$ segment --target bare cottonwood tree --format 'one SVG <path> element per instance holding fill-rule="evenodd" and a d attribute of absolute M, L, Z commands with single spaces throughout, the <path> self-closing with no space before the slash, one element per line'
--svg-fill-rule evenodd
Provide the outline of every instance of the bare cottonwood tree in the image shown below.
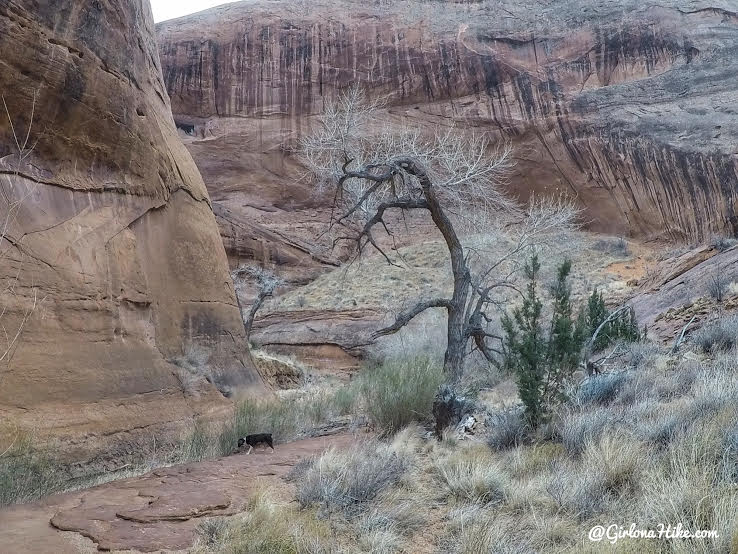
<path fill-rule="evenodd" d="M 255 285 L 256 289 L 256 296 L 247 315 L 241 310 L 247 342 L 249 341 L 251 332 L 256 314 L 267 298 L 272 296 L 275 290 L 279 287 L 284 285 L 284 281 L 269 270 L 255 265 L 241 265 L 231 273 L 236 289 L 236 296 L 240 307 L 240 302 L 238 292 L 249 285 Z"/>
<path fill-rule="evenodd" d="M 0 365 L 7 367 L 11 360 L 28 321 L 38 305 L 38 290 L 31 284 L 21 282 L 21 278 L 25 255 L 15 227 L 19 213 L 28 199 L 32 196 L 36 185 L 27 186 L 21 182 L 22 169 L 31 155 L 35 146 L 31 141 L 31 133 L 35 112 L 35 95 L 26 118 L 28 122 L 25 130 L 17 130 L 4 96 L 0 96 L 3 111 L 0 117 L 6 118 L 13 141 L 11 154 L 0 160 L 0 250 Z M 18 292 L 22 288 L 30 288 L 31 295 L 28 300 L 23 299 Z"/>
<path fill-rule="evenodd" d="M 489 309 L 502 303 L 501 292 L 515 290 L 513 277 L 520 254 L 545 240 L 553 231 L 571 228 L 577 210 L 564 200 L 534 201 L 524 210 L 505 194 L 502 187 L 513 165 L 510 147 L 496 145 L 484 134 L 464 133 L 453 127 L 424 133 L 418 130 L 397 130 L 377 123 L 379 103 L 369 101 L 360 89 L 353 88 L 326 106 L 319 128 L 301 141 L 301 158 L 313 175 L 320 190 L 333 197 L 332 230 L 342 229 L 333 242 L 352 241 L 359 257 L 368 247 L 376 250 L 390 263 L 394 263 L 377 240 L 376 230 L 395 236 L 388 214 L 418 211 L 427 213 L 448 247 L 453 278 L 452 295 L 423 299 L 398 315 L 394 323 L 376 332 L 375 337 L 395 333 L 424 311 L 441 307 L 447 311 L 447 347 L 444 358 L 444 369 L 454 381 L 460 376 L 470 342 L 492 363 L 499 352 L 494 343 L 501 338 L 488 330 L 492 319 Z M 516 236 L 510 249 L 489 259 L 487 246 L 505 233 Z M 462 240 L 462 234 L 476 239 L 470 241 Z"/>

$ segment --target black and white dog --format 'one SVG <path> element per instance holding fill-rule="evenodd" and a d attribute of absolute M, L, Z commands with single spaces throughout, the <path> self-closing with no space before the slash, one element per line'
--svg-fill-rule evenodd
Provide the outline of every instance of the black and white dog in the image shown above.
<path fill-rule="evenodd" d="M 272 435 L 269 433 L 263 433 L 259 434 L 252 434 L 238 439 L 238 448 L 242 449 L 244 445 L 248 445 L 249 447 L 247 454 L 250 454 L 253 448 L 261 444 L 266 449 L 267 446 L 274 450 L 272 439 Z"/>

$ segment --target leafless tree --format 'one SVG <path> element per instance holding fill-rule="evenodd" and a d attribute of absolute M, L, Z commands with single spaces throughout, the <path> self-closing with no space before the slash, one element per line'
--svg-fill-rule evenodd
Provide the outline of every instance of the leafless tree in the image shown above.
<path fill-rule="evenodd" d="M 489 310 L 502 304 L 505 294 L 516 290 L 513 277 L 519 269 L 520 255 L 552 238 L 553 232 L 572 229 L 577 210 L 564 199 L 534 200 L 525 210 L 506 195 L 502 188 L 513 165 L 510 147 L 495 144 L 484 134 L 464 133 L 453 127 L 424 133 L 419 130 L 400 130 L 378 123 L 379 101 L 368 101 L 361 89 L 353 88 L 326 107 L 319 127 L 302 141 L 300 150 L 303 163 L 309 168 L 319 189 L 333 197 L 332 229 L 337 232 L 333 243 L 350 240 L 358 257 L 368 248 L 376 249 L 388 263 L 394 263 L 377 239 L 378 229 L 393 239 L 395 231 L 388 215 L 417 211 L 427 213 L 445 241 L 450 257 L 453 285 L 451 297 L 426 298 L 398 315 L 394 323 L 376 332 L 375 337 L 393 334 L 429 308 L 444 308 L 447 312 L 448 340 L 443 367 L 454 381 L 460 377 L 469 343 L 492 363 L 499 352 L 495 345 L 501 338 L 488 330 L 492 319 Z M 515 237 L 510 248 L 501 254 L 489 245 L 499 241 L 503 234 Z"/>
<path fill-rule="evenodd" d="M 22 245 L 22 237 L 18 236 L 15 227 L 20 210 L 32 195 L 36 185 L 26 186 L 21 183 L 22 168 L 27 164 L 35 146 L 31 141 L 31 134 L 35 112 L 35 95 L 30 110 L 26 130 L 16 129 L 4 96 L 0 96 L 3 111 L 0 117 L 6 118 L 13 140 L 13 153 L 0 161 L 0 240 L 0 267 L 3 271 L 0 275 L 0 362 L 4 367 L 8 366 L 17 348 L 19 341 L 28 321 L 36 309 L 39 302 L 37 288 L 30 283 L 21 282 L 22 270 L 25 256 Z M 20 288 L 30 289 L 31 294 L 29 302 L 22 300 L 19 293 Z"/>
<path fill-rule="evenodd" d="M 719 264 L 717 268 L 710 278 L 708 284 L 708 290 L 712 298 L 714 298 L 718 303 L 722 303 L 728 290 L 729 283 L 725 275 L 725 272 Z"/>
<path fill-rule="evenodd" d="M 247 343 L 250 336 L 256 314 L 267 298 L 271 297 L 276 289 L 285 284 L 283 280 L 267 269 L 253 265 L 242 265 L 232 271 L 232 276 L 236 289 L 236 296 L 238 300 L 238 292 L 249 285 L 255 285 L 257 290 L 256 296 L 248 313 L 244 315 L 241 309 Z"/>

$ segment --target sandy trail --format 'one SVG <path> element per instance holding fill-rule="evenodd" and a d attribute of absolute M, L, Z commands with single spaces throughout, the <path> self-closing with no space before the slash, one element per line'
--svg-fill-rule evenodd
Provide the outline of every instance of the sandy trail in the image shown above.
<path fill-rule="evenodd" d="M 185 550 L 191 546 L 195 537 L 195 529 L 203 517 L 235 514 L 243 510 L 253 492 L 264 486 L 281 488 L 285 486 L 284 477 L 299 460 L 319 454 L 329 447 L 345 448 L 355 440 L 348 432 L 329 436 L 307 439 L 277 446 L 275 453 L 261 450 L 250 455 L 240 454 L 213 460 L 158 469 L 142 476 L 108 483 L 88 489 L 52 496 L 35 503 L 13 506 L 0 510 L 0 552 L 16 554 L 36 553 L 73 554 L 98 550 L 144 552 Z"/>

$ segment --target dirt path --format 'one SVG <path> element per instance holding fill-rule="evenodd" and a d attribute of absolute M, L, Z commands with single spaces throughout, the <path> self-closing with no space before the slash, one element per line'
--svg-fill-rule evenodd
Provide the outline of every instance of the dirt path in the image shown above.
<path fill-rule="evenodd" d="M 36 503 L 14 506 L 0 510 L 0 551 L 14 554 L 74 554 L 99 550 L 146 552 L 159 551 L 181 551 L 191 546 L 195 537 L 195 529 L 203 516 L 232 515 L 242 511 L 251 494 L 260 487 L 285 487 L 284 477 L 300 459 L 318 454 L 331 446 L 342 448 L 349 446 L 354 439 L 349 433 L 298 441 L 278 446 L 274 453 L 261 451 L 250 455 L 240 454 L 214 460 L 159 469 L 139 477 L 112 482 L 89 489 L 53 496 Z"/>

